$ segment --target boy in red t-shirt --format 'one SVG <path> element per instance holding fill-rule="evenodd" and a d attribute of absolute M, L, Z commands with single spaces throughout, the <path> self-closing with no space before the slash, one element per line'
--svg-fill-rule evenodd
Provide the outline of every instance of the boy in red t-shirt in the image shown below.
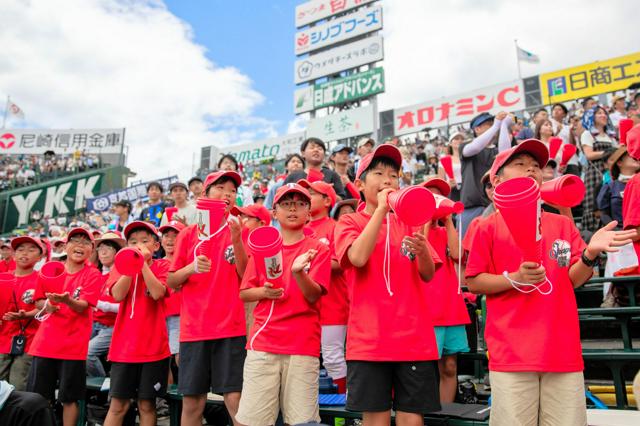
<path fill-rule="evenodd" d="M 402 168 L 402 156 L 396 147 L 385 143 L 361 159 L 355 182 L 366 203 L 363 211 L 341 216 L 335 230 L 336 254 L 342 268 L 346 271 L 351 292 L 347 339 L 347 410 L 362 411 L 365 425 L 390 424 L 391 409 L 396 409 L 396 421 L 400 424 L 423 424 L 423 413 L 440 410 L 437 363 L 438 353 L 427 294 L 428 282 L 433 279 L 437 266 L 442 262 L 419 229 L 402 223 L 389 209 L 387 201 L 388 195 L 399 187 L 399 173 Z"/>
<path fill-rule="evenodd" d="M 240 175 L 233 171 L 219 171 L 209 174 L 205 180 L 204 193 L 205 198 L 225 201 L 228 207 L 220 224 L 211 224 L 211 235 L 200 241 L 197 223 L 182 230 L 177 238 L 175 254 L 167 282 L 172 289 L 181 288 L 182 296 L 180 334 L 180 350 L 181 358 L 179 391 L 184 395 L 181 425 L 200 425 L 208 391 L 223 394 L 226 407 L 233 420 L 236 414 L 242 388 L 242 371 L 246 354 L 246 330 L 243 302 L 239 299 L 240 281 L 246 267 L 247 259 L 241 236 L 241 225 L 233 220 L 226 221 L 229 210 L 235 205 L 238 189 L 242 182 Z M 207 254 L 195 255 L 202 246 Z"/>
<path fill-rule="evenodd" d="M 10 242 L 15 254 L 16 268 L 13 272 L 16 279 L 15 287 L 13 288 L 7 312 L 0 312 L 0 380 L 6 380 L 14 386 L 19 391 L 26 391 L 27 378 L 32 361 L 32 356 L 27 354 L 38 327 L 38 322 L 33 318 L 38 311 L 35 306 L 33 298 L 36 286 L 38 273 L 34 271 L 35 264 L 39 262 L 45 252 L 45 247 L 40 239 L 25 236 L 15 238 Z"/>
<path fill-rule="evenodd" d="M 138 249 L 144 258 L 141 271 L 134 276 L 122 275 L 109 289 L 114 299 L 120 303 L 108 358 L 112 363 L 110 392 L 111 400 L 104 426 L 121 425 L 130 405 L 130 399 L 137 399 L 137 403 L 141 424 L 152 425 L 156 424 L 156 398 L 165 394 L 168 378 L 170 353 L 165 322 L 164 299 L 167 294 L 166 279 L 170 264 L 166 259 L 153 260 L 152 255 L 160 248 L 159 235 L 154 225 L 148 222 L 134 221 L 126 226 L 123 233 L 129 247 Z"/>
<path fill-rule="evenodd" d="M 39 280 L 34 295 L 36 307 L 40 310 L 36 316 L 41 322 L 28 352 L 33 356 L 33 362 L 28 376 L 27 391 L 39 393 L 53 403 L 55 397 L 55 390 L 58 389 L 58 400 L 63 404 L 63 422 L 65 426 L 76 425 L 79 413 L 78 401 L 85 398 L 86 386 L 86 361 L 92 328 L 92 312 L 98 301 L 102 280 L 100 272 L 87 263 L 93 252 L 94 241 L 91 233 L 83 228 L 72 228 L 66 237 L 66 248 L 67 258 L 65 262 L 66 275 L 60 289 L 50 289 L 52 284 Z"/>
<path fill-rule="evenodd" d="M 257 267 L 256 262 L 265 260 L 253 257 L 243 278 L 240 296 L 244 302 L 258 302 L 254 312 L 255 322 L 252 329 L 244 371 L 244 382 L 237 420 L 244 425 L 275 425 L 279 410 L 283 413 L 284 423 L 292 425 L 320 421 L 318 401 L 319 382 L 320 322 L 320 297 L 327 293 L 330 277 L 330 253 L 326 246 L 315 238 L 305 238 L 303 229 L 309 218 L 310 194 L 301 185 L 290 183 L 279 188 L 275 194 L 273 214 L 282 228 L 282 272 L 280 282 L 272 283 Z"/>
<path fill-rule="evenodd" d="M 0 244 L 0 272 L 7 272 L 12 273 L 16 268 L 16 263 L 14 259 L 14 255 L 13 251 L 9 242 L 2 241 Z"/>
<path fill-rule="evenodd" d="M 323 364 L 331 378 L 338 387 L 338 393 L 346 393 L 346 381 L 347 367 L 345 357 L 345 344 L 348 315 L 348 294 L 346 278 L 338 262 L 335 254 L 334 233 L 336 223 L 329 215 L 338 198 L 332 185 L 322 181 L 316 181 L 312 183 L 306 180 L 300 180 L 299 184 L 308 189 L 311 196 L 311 221 L 306 225 L 314 230 L 319 240 L 328 246 L 332 255 L 331 266 L 331 291 L 323 298 L 321 310 L 322 340 L 322 356 Z"/>
<path fill-rule="evenodd" d="M 494 213 L 479 223 L 474 239 L 466 271 L 467 284 L 472 292 L 487 294 L 487 314 L 485 336 L 488 351 L 492 396 L 491 424 L 538 424 L 579 425 L 586 424 L 583 369 L 578 317 L 574 288 L 581 286 L 592 276 L 595 260 L 602 251 L 615 251 L 617 247 L 629 242 L 630 231 L 614 232 L 615 221 L 596 232 L 586 246 L 572 221 L 566 217 L 542 211 L 541 215 L 542 263 L 521 261 L 520 251 L 499 212 Z M 549 153 L 545 145 L 537 140 L 528 140 L 511 149 L 498 154 L 491 168 L 491 181 L 494 187 L 510 179 L 518 177 L 531 177 L 540 185 L 542 181 L 542 168 L 548 160 Z"/>
<path fill-rule="evenodd" d="M 450 403 L 454 401 L 457 389 L 457 353 L 469 352 L 467 336 L 465 325 L 471 323 L 466 307 L 462 293 L 459 286 L 455 263 L 458 259 L 460 254 L 458 235 L 451 214 L 439 220 L 434 220 L 425 225 L 425 233 L 428 237 L 429 242 L 443 262 L 442 266 L 438 269 L 427 291 L 427 299 L 430 304 L 440 358 L 439 362 L 440 384 L 440 401 L 444 403 Z M 439 178 L 433 178 L 422 184 L 434 194 L 446 197 L 450 194 L 451 188 L 447 182 Z M 443 227 L 439 222 L 445 222 Z"/>

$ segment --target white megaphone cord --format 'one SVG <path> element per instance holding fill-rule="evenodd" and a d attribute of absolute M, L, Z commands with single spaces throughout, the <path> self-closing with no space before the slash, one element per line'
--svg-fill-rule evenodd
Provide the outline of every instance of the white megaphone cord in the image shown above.
<path fill-rule="evenodd" d="M 269 313 L 265 322 L 256 332 L 252 337 L 250 343 L 250 348 L 253 352 L 254 349 L 253 346 L 254 342 L 258 335 L 262 332 L 269 322 L 273 313 L 274 310 L 275 300 L 273 300 L 272 299 Z"/>
<path fill-rule="evenodd" d="M 545 276 L 545 281 L 539 284 L 535 284 L 523 283 L 516 281 L 510 278 L 507 271 L 503 271 L 503 275 L 510 283 L 513 288 L 522 293 L 527 294 L 536 291 L 543 295 L 549 295 L 553 290 L 553 285 L 551 281 Z M 544 282 L 549 283 L 549 291 L 545 292 L 540 289 Z M 533 287 L 528 290 L 524 290 L 518 287 L 520 286 L 525 287 Z"/>

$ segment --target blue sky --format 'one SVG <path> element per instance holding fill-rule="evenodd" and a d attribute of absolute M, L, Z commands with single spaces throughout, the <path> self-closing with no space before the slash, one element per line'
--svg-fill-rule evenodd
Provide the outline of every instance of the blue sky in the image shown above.
<path fill-rule="evenodd" d="M 206 57 L 219 66 L 236 68 L 252 79 L 254 88 L 267 99 L 254 110 L 256 115 L 277 122 L 276 126 L 280 134 L 286 133 L 288 122 L 294 118 L 293 109 L 293 66 L 295 59 L 293 43 L 295 33 L 294 16 L 295 7 L 300 1 L 290 0 L 273 2 L 250 0 L 227 1 L 217 0 L 201 0 L 197 1 L 169 0 L 166 4 L 170 12 L 189 23 L 195 32 L 194 41 L 207 47 Z"/>

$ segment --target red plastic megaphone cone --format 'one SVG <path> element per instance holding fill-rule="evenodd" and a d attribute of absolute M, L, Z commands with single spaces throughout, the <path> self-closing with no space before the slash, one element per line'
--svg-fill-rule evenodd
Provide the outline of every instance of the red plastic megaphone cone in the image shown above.
<path fill-rule="evenodd" d="M 178 209 L 177 207 L 169 207 L 165 208 L 165 214 L 167 218 L 167 222 L 171 222 L 174 214 L 177 213 Z"/>
<path fill-rule="evenodd" d="M 115 268 L 121 275 L 134 276 L 138 274 L 142 269 L 144 262 L 144 258 L 142 254 L 138 249 L 131 247 L 127 247 L 120 250 L 116 255 L 114 261 Z"/>
<path fill-rule="evenodd" d="M 65 280 L 67 275 L 64 263 L 57 261 L 51 261 L 44 264 L 39 271 L 38 278 L 39 283 L 41 283 L 45 293 L 51 293 L 62 294 L 63 292 Z"/>
<path fill-rule="evenodd" d="M 566 166 L 569 160 L 575 155 L 577 151 L 577 147 L 574 145 L 569 144 L 565 144 L 562 148 L 561 166 Z"/>
<path fill-rule="evenodd" d="M 629 130 L 633 127 L 633 121 L 634 120 L 625 118 L 626 119 L 620 119 L 619 122 L 619 138 L 620 144 L 625 145 L 627 144 L 627 134 Z"/>
<path fill-rule="evenodd" d="M 437 194 L 433 194 L 435 201 L 435 210 L 432 219 L 439 219 L 447 216 L 451 214 L 460 214 L 464 209 L 464 205 L 460 202 L 455 202 L 443 196 Z"/>
<path fill-rule="evenodd" d="M 399 220 L 410 226 L 419 226 L 423 225 L 431 220 L 435 209 L 435 200 L 433 194 L 423 186 L 413 185 L 391 193 L 388 197 L 388 202 L 389 206 L 395 213 Z"/>
<path fill-rule="evenodd" d="M 208 238 L 220 228 L 226 211 L 227 205 L 224 201 L 203 198 L 199 198 L 196 204 L 197 211 L 196 218 L 196 224 L 199 238 L 204 239 Z"/>
<path fill-rule="evenodd" d="M 254 259 L 257 269 L 262 272 L 268 281 L 275 285 L 274 287 L 282 286 L 283 265 L 282 252 L 282 246 L 283 242 L 282 237 L 277 228 L 270 226 L 255 228 L 249 235 L 247 243 L 248 248 Z"/>
<path fill-rule="evenodd" d="M 500 198 L 494 200 L 495 205 L 511 234 L 516 244 L 522 252 L 524 260 L 540 263 L 542 257 L 541 212 L 541 203 L 539 190 L 532 193 L 522 189 L 528 185 L 538 187 L 537 183 L 533 179 L 526 177 L 511 179 L 500 184 L 495 189 L 495 193 L 502 195 L 524 194 L 526 195 L 505 200 Z"/>
<path fill-rule="evenodd" d="M 551 159 L 555 159 L 563 143 L 563 142 L 562 138 L 558 137 L 552 137 L 550 138 L 549 139 L 549 158 Z"/>
<path fill-rule="evenodd" d="M 540 190 L 542 199 L 548 203 L 564 207 L 574 207 L 581 203 L 584 198 L 586 190 L 584 182 L 578 176 L 572 175 L 564 175 L 564 176 L 545 182 L 541 185 Z"/>
<path fill-rule="evenodd" d="M 440 163 L 442 166 L 446 174 L 449 179 L 454 179 L 454 175 L 452 157 L 447 155 L 448 156 L 442 156 L 440 159 Z"/>

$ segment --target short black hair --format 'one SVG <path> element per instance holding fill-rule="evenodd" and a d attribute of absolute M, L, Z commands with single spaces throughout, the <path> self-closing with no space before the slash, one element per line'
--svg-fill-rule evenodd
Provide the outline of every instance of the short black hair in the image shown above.
<path fill-rule="evenodd" d="M 548 111 L 543 107 L 544 108 L 539 108 L 539 109 L 535 111 L 534 115 L 535 117 L 538 113 L 543 112 L 548 113 Z"/>
<path fill-rule="evenodd" d="M 585 108 L 587 103 L 587 102 L 595 100 L 591 97 L 587 97 L 585 98 L 581 101 L 581 104 L 584 109 Z"/>
<path fill-rule="evenodd" d="M 155 187 L 159 189 L 163 194 L 164 190 L 164 189 L 161 183 L 157 181 L 153 181 L 148 184 L 146 188 L 147 192 L 153 187 Z"/>
<path fill-rule="evenodd" d="M 552 105 L 551 110 L 554 111 L 552 110 L 556 107 L 560 107 L 563 111 L 566 116 L 568 114 L 568 110 L 566 106 L 564 104 L 560 103 L 557 103 Z"/>
<path fill-rule="evenodd" d="M 237 171 L 238 167 L 238 162 L 236 158 L 233 155 L 229 154 L 224 154 L 219 160 L 217 164 L 217 166 L 218 170 L 221 166 L 222 162 L 226 159 L 227 159 L 233 162 Z"/>
<path fill-rule="evenodd" d="M 521 157 L 524 155 L 526 155 L 532 158 L 536 161 L 538 161 L 534 155 L 526 151 L 523 151 L 516 154 L 511 157 L 497 170 L 496 175 L 502 175 L 503 172 L 505 167 L 511 163 L 516 159 Z M 541 164 L 539 165 L 541 169 L 545 167 L 546 166 Z"/>
<path fill-rule="evenodd" d="M 198 181 L 201 183 L 203 183 L 203 179 L 198 176 L 195 176 L 190 179 L 189 180 L 187 185 L 190 186 L 193 182 Z"/>
<path fill-rule="evenodd" d="M 289 154 L 285 159 L 284 165 L 285 167 L 286 168 L 291 160 L 294 158 L 295 158 L 299 159 L 302 163 L 303 165 L 303 169 L 306 168 L 306 163 L 304 159 L 300 154 L 294 153 L 293 154 Z"/>
<path fill-rule="evenodd" d="M 302 152 L 304 152 L 309 144 L 309 143 L 313 143 L 319 146 L 323 149 L 324 152 L 326 152 L 326 146 L 324 142 L 321 139 L 313 137 L 312 137 L 305 139 L 301 145 L 300 150 Z"/>
<path fill-rule="evenodd" d="M 393 168 L 395 171 L 400 172 L 400 167 L 393 161 L 387 157 L 376 157 L 362 174 L 360 175 L 359 180 L 365 181 L 367 175 L 369 171 L 376 167 L 380 165 L 387 167 Z"/>
<path fill-rule="evenodd" d="M 210 184 L 205 188 L 204 195 L 208 194 L 210 188 L 214 185 L 219 184 L 223 184 L 227 182 L 231 182 L 233 183 L 235 188 L 237 189 L 238 187 L 236 180 L 229 176 L 223 176 L 218 179 Z"/>
<path fill-rule="evenodd" d="M 159 236 L 150 231 L 148 227 L 143 226 L 139 226 L 134 228 L 128 232 L 127 241 L 128 241 L 130 237 L 133 233 L 142 231 L 149 235 L 153 236 L 155 241 L 159 241 Z"/>

